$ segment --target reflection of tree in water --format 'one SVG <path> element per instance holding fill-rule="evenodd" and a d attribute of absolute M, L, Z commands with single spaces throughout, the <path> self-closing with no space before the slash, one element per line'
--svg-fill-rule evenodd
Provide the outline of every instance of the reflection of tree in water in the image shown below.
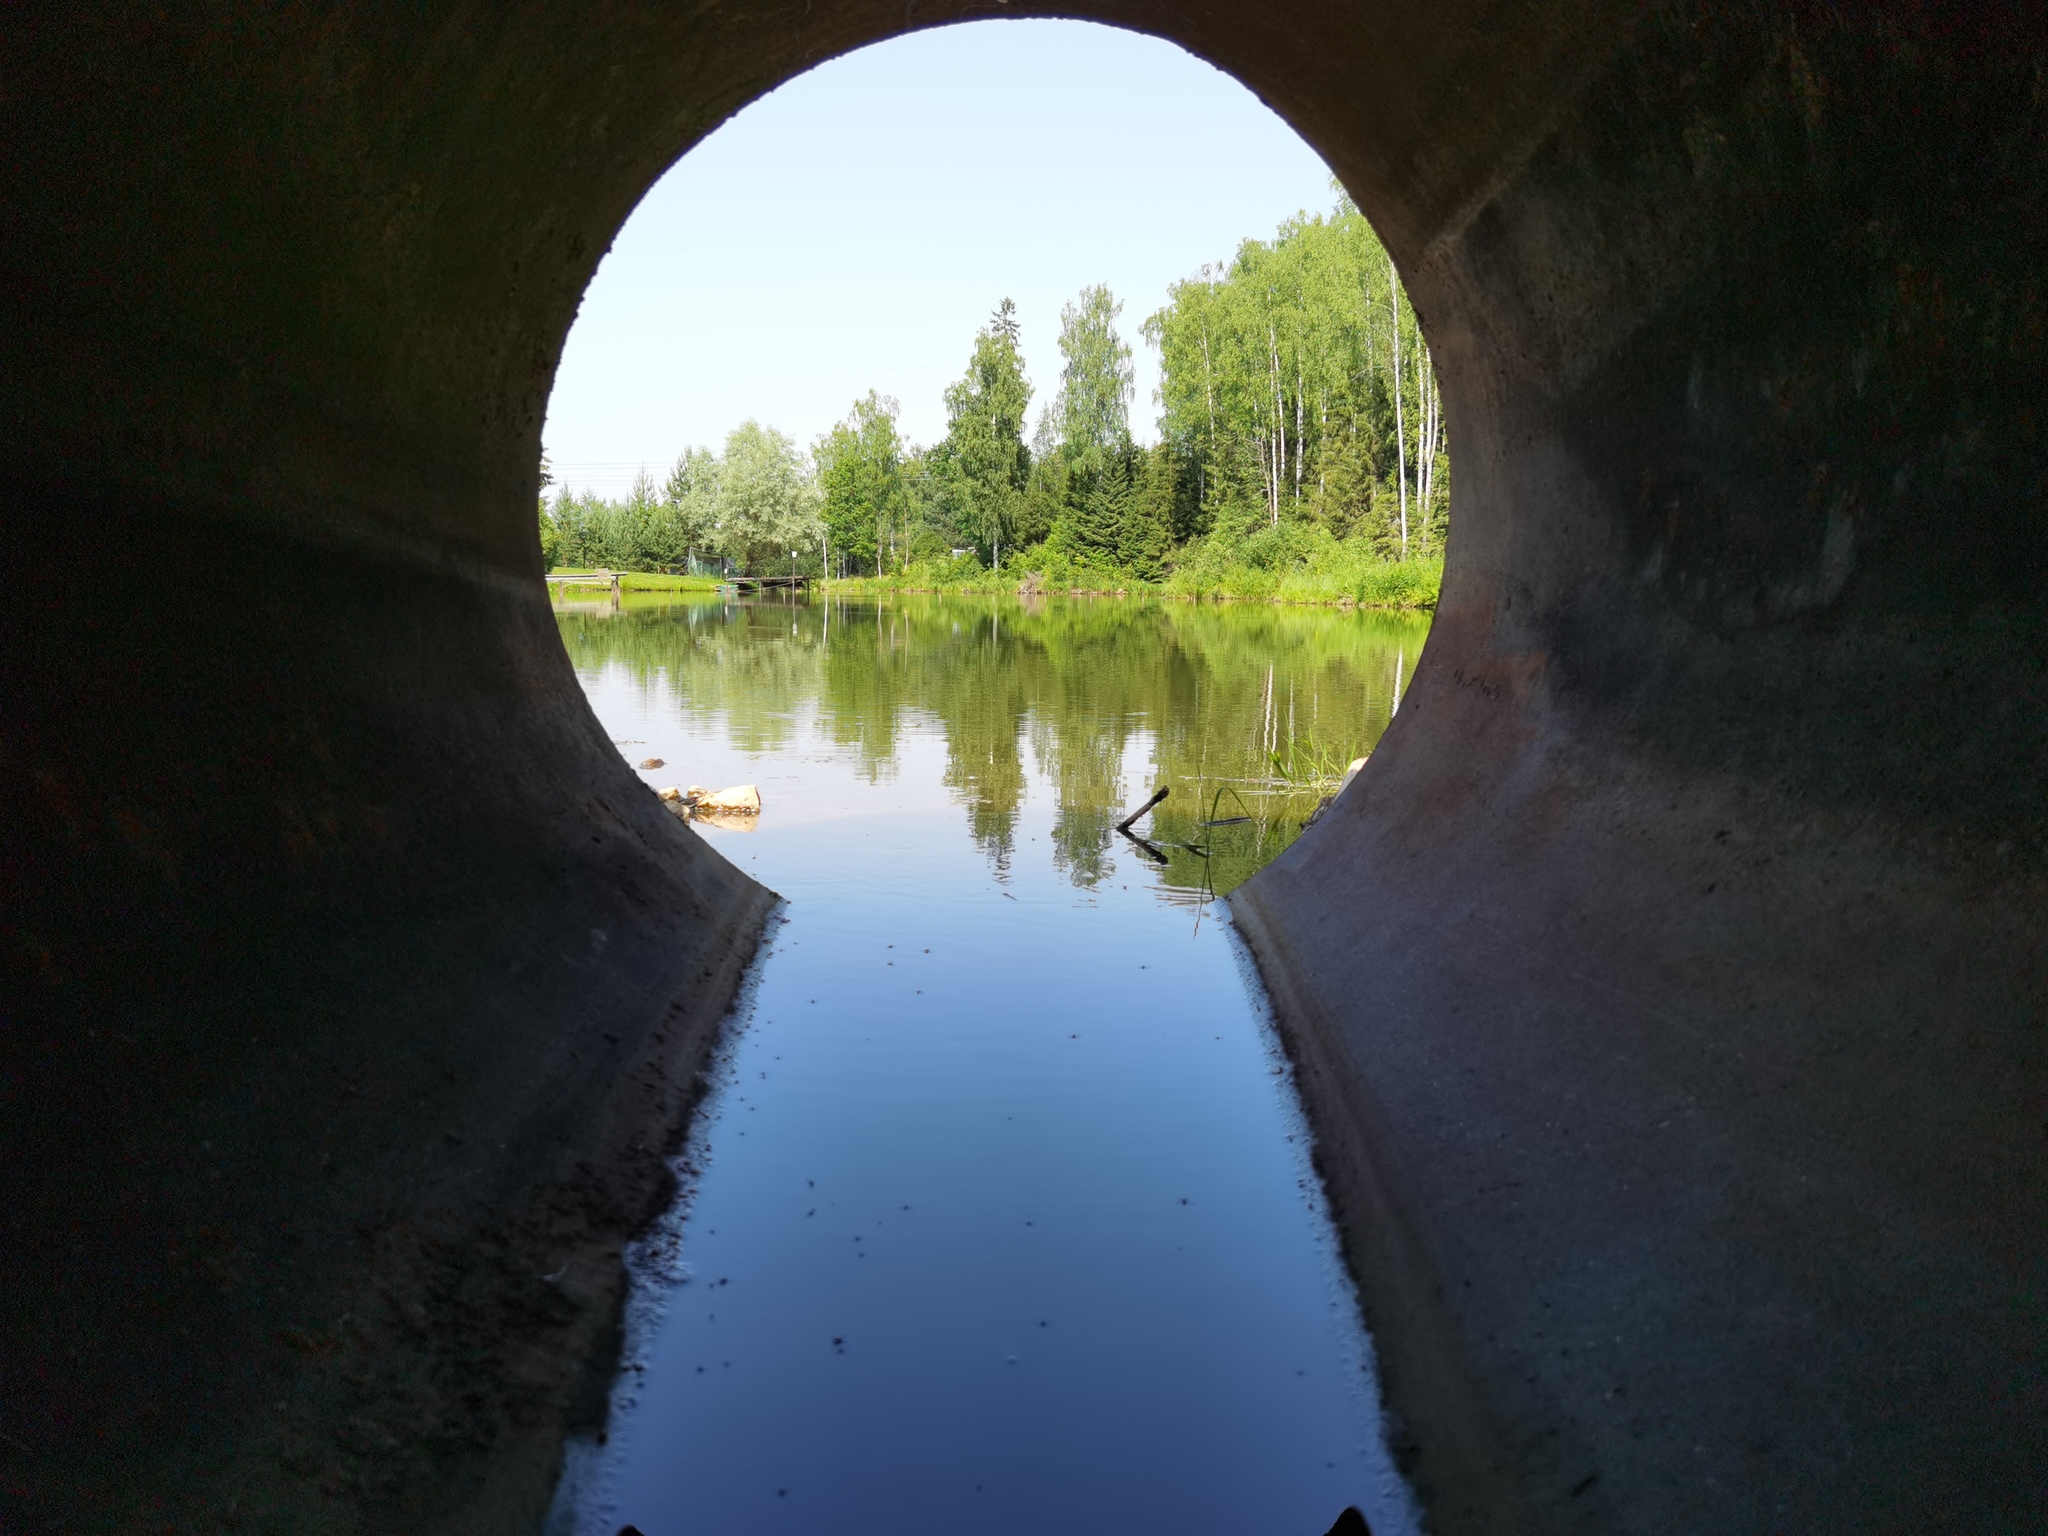
<path fill-rule="evenodd" d="M 1056 791 L 1052 837 L 1054 862 L 1077 886 L 1093 886 L 1107 873 L 1114 824 L 1122 818 L 1125 795 L 1122 772 L 1125 734 L 1114 722 L 1100 722 L 1102 729 L 1091 730 L 1070 718 L 1062 724 L 1034 714 L 1031 733 L 1035 760 Z"/>
<path fill-rule="evenodd" d="M 1037 766 L 1055 788 L 1055 816 L 1052 834 L 1055 863 L 1079 886 L 1093 886 L 1107 873 L 1114 824 L 1122 818 L 1127 794 L 1123 770 L 1133 726 L 1143 723 L 1157 705 L 1149 684 L 1163 650 L 1158 614 L 1124 604 L 1088 604 L 1093 611 L 1085 622 L 1063 629 L 1050 657 L 1049 678 L 1032 718 L 1032 747 Z M 1044 624 L 1065 610 L 1050 610 L 1036 622 Z"/>
<path fill-rule="evenodd" d="M 755 753 L 788 749 L 811 733 L 875 779 L 892 775 L 904 720 L 914 710 L 939 723 L 947 747 L 946 785 L 967 813 L 969 830 L 1001 877 L 1009 868 L 1028 782 L 1023 751 L 1054 791 L 1053 860 L 1079 886 L 1095 885 L 1110 869 L 1114 823 L 1157 783 L 1174 791 L 1149 824 L 1170 859 L 1161 880 L 1192 899 L 1208 888 L 1225 893 L 1290 843 L 1327 787 L 1301 781 L 1301 760 L 1343 761 L 1370 750 L 1390 719 L 1398 679 L 1411 674 L 1428 623 L 1415 617 L 1259 606 L 1088 600 L 1031 604 L 985 599 L 906 598 L 882 605 L 633 601 L 619 614 L 563 612 L 563 640 L 580 672 L 616 666 L 700 725 L 721 724 L 736 746 Z M 1220 812 L 1252 816 L 1238 827 L 1205 828 L 1214 796 L 1225 785 L 1243 797 Z M 1127 783 L 1126 764 L 1150 758 L 1148 782 Z M 1296 778 L 1291 783 L 1272 762 L 1277 751 Z"/>
<path fill-rule="evenodd" d="M 1025 794 L 1026 780 L 1019 744 L 1030 703 L 1030 674 L 1043 664 L 1043 649 L 1022 645 L 997 611 L 987 620 L 942 638 L 944 663 L 933 666 L 925 705 L 942 720 L 949 750 L 945 782 L 967 806 L 970 833 L 986 853 L 999 878 L 1007 876 L 1014 848 L 1016 816 Z"/>
<path fill-rule="evenodd" d="M 878 621 L 871 611 L 862 622 L 835 621 L 823 664 L 820 693 L 820 723 L 829 742 L 847 752 L 872 782 L 893 775 L 900 726 L 904 713 L 917 703 L 908 686 L 908 669 L 897 662 L 908 653 L 908 640 L 892 625 Z"/>

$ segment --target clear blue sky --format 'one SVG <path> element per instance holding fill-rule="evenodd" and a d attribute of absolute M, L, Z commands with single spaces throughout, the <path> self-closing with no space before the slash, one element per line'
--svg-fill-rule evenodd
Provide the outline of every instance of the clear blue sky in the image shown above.
<path fill-rule="evenodd" d="M 1139 333 L 1172 281 L 1230 256 L 1244 237 L 1270 238 L 1283 218 L 1334 203 L 1324 163 L 1249 91 L 1200 60 L 1159 40 L 1072 22 L 992 20 L 891 41 L 824 65 L 747 108 L 686 156 L 648 193 L 599 269 L 570 333 L 543 439 L 555 472 L 574 487 L 621 495 L 642 463 L 660 480 L 683 447 L 720 444 L 729 430 L 751 416 L 809 444 L 871 387 L 900 399 L 905 435 L 923 444 L 944 433 L 943 388 L 964 372 L 974 333 L 1006 294 L 1018 303 L 1035 414 L 1057 388 L 1059 308 L 1088 283 L 1107 282 L 1124 304 L 1121 326 L 1138 362 L 1133 428 L 1142 439 L 1154 437 L 1156 366 Z"/>

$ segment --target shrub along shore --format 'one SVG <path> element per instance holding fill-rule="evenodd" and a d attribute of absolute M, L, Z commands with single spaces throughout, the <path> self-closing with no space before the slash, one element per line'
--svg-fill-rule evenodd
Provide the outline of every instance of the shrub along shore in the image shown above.
<path fill-rule="evenodd" d="M 1427 611 L 1436 606 L 1443 568 L 1441 556 L 1420 556 L 1404 561 L 1382 559 L 1354 544 L 1299 534 L 1266 542 L 1273 547 L 1225 547 L 1219 541 L 1191 546 L 1182 564 L 1158 579 L 1147 579 L 1113 565 L 1074 558 L 1054 548 L 1040 546 L 1006 558 L 999 569 L 987 569 L 972 554 L 918 561 L 885 576 L 832 578 L 821 585 L 839 597 L 915 592 L 955 595 L 1143 595 L 1182 600 L 1216 600 Z M 721 584 L 718 577 L 619 570 L 620 589 L 629 592 L 714 592 Z M 597 574 L 594 568 L 556 567 L 550 576 Z M 583 589 L 566 588 L 557 595 L 572 601 Z"/>
<path fill-rule="evenodd" d="M 1261 565 L 1239 554 L 1203 549 L 1160 579 L 1148 580 L 1111 566 L 1075 560 L 1056 550 L 1032 549 L 1006 559 L 1000 569 L 986 569 L 971 555 L 915 562 L 901 571 L 882 576 L 835 578 L 824 585 L 837 596 L 860 596 L 904 592 L 987 594 L 1151 595 L 1169 599 L 1245 601 L 1419 611 L 1435 609 L 1444 567 L 1440 555 L 1393 562 L 1335 540 L 1284 563 Z"/>

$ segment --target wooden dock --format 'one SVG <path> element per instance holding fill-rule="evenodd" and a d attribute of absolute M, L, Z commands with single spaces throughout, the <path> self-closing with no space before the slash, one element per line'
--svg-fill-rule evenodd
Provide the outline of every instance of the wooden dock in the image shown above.
<path fill-rule="evenodd" d="M 735 576 L 725 578 L 722 584 L 739 592 L 781 590 L 799 591 L 807 588 L 816 578 L 806 575 L 791 576 Z"/>

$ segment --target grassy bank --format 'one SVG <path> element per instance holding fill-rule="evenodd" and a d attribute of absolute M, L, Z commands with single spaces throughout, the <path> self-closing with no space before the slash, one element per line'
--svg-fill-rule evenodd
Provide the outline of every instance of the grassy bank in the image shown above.
<path fill-rule="evenodd" d="M 906 590 L 955 594 L 1039 592 L 1128 593 L 1177 598 L 1255 601 L 1311 605 L 1344 605 L 1397 610 L 1432 610 L 1436 606 L 1443 570 L 1441 555 L 1389 561 L 1362 547 L 1332 540 L 1254 539 L 1226 544 L 1208 541 L 1187 546 L 1174 569 L 1153 579 L 1042 546 L 1005 558 L 1000 570 L 988 570 L 970 556 L 914 563 L 896 574 L 834 580 L 830 588 L 841 595 L 870 595 Z"/>
<path fill-rule="evenodd" d="M 693 575 L 674 575 L 662 573 L 619 571 L 621 591 L 691 591 L 712 592 L 718 590 L 718 578 Z M 590 568 L 556 567 L 549 572 L 549 576 L 584 576 L 598 574 Z M 579 590 L 571 587 L 570 592 Z"/>

